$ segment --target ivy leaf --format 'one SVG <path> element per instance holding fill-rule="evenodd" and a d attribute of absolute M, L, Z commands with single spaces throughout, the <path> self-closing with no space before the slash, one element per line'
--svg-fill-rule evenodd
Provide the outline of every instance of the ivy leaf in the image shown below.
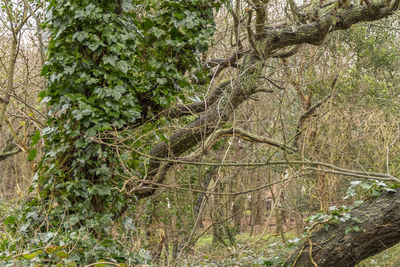
<path fill-rule="evenodd" d="M 72 113 L 72 114 L 77 121 L 81 120 L 83 117 L 83 116 L 80 110 L 74 110 Z"/>
<path fill-rule="evenodd" d="M 114 67 L 116 66 L 117 57 L 114 55 L 106 55 L 108 56 L 104 56 L 103 59 L 104 64 L 108 64 Z"/>
<path fill-rule="evenodd" d="M 66 66 L 64 69 L 64 73 L 66 74 L 70 74 L 70 75 L 74 73 L 76 65 L 72 65 L 74 66 Z"/>
<path fill-rule="evenodd" d="M 55 236 L 56 234 L 52 232 L 45 232 L 47 233 L 42 233 L 38 234 L 41 236 L 42 241 L 46 243 L 47 242 Z"/>
<path fill-rule="evenodd" d="M 39 91 L 38 98 L 42 99 L 47 95 L 47 91 L 45 90 L 44 90 L 40 92 Z"/>
<path fill-rule="evenodd" d="M 157 78 L 156 80 L 158 84 L 163 85 L 167 83 L 169 81 L 167 79 L 163 77 L 164 78 Z M 168 93 L 163 93 L 166 94 Z"/>
<path fill-rule="evenodd" d="M 127 73 L 129 69 L 128 63 L 125 61 L 119 61 L 116 63 L 116 67 L 125 74 L 127 74 Z"/>
<path fill-rule="evenodd" d="M 130 0 L 126 1 L 123 1 L 122 5 L 122 9 L 126 12 L 130 12 L 130 11 L 134 10 L 134 8 L 132 4 L 132 1 Z"/>
<path fill-rule="evenodd" d="M 88 109 L 83 109 L 85 110 L 82 110 L 81 114 L 84 116 L 88 116 L 88 115 L 92 114 L 92 110 Z"/>
<path fill-rule="evenodd" d="M 37 155 L 37 149 L 35 148 L 33 149 L 31 149 L 28 154 L 28 160 L 31 161 L 35 159 Z"/>
<path fill-rule="evenodd" d="M 43 98 L 40 102 L 40 104 L 43 104 L 49 102 L 51 99 L 52 98 L 47 96 Z"/>
<path fill-rule="evenodd" d="M 125 92 L 125 88 L 121 85 L 119 85 L 115 87 L 111 94 L 117 101 L 121 98 L 122 94 Z"/>
<path fill-rule="evenodd" d="M 145 18 L 143 21 L 143 28 L 146 32 L 147 31 L 154 25 L 154 21 L 149 18 Z"/>
<path fill-rule="evenodd" d="M 77 39 L 80 43 L 81 42 L 87 38 L 89 34 L 88 33 L 83 31 L 78 31 L 80 32 L 76 32 L 72 37 L 73 39 Z"/>
<path fill-rule="evenodd" d="M 99 42 L 90 42 L 88 46 L 88 48 L 94 52 L 95 52 L 100 45 Z"/>
<path fill-rule="evenodd" d="M 31 146 L 33 146 L 37 144 L 40 139 L 40 132 L 41 131 L 37 130 L 36 131 L 32 137 L 32 141 Z"/>
<path fill-rule="evenodd" d="M 93 189 L 93 193 L 96 194 L 96 193 L 101 196 L 106 196 L 111 195 L 111 189 L 108 187 L 100 185 L 95 185 Z"/>
<path fill-rule="evenodd" d="M 45 64 L 42 69 L 41 76 L 45 76 L 48 72 L 50 68 L 50 65 L 49 64 Z"/>
<path fill-rule="evenodd" d="M 159 28 L 154 28 L 153 31 L 154 36 L 158 38 L 159 38 L 167 33 L 163 30 Z"/>

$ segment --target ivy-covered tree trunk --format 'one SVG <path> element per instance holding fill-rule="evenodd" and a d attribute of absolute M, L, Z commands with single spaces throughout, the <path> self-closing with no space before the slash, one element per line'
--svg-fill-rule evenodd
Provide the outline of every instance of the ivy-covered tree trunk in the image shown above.
<path fill-rule="evenodd" d="M 121 248 L 121 244 L 111 237 L 113 224 L 128 207 L 133 205 L 136 199 L 135 195 L 124 190 L 129 175 L 143 179 L 147 179 L 146 160 L 129 149 L 117 149 L 117 145 L 133 146 L 140 135 L 134 131 L 145 124 L 150 129 L 156 126 L 146 122 L 153 121 L 157 113 L 175 103 L 177 97 L 184 98 L 183 89 L 193 88 L 184 73 L 189 70 L 202 77 L 200 54 L 208 49 L 209 40 L 215 31 L 213 14 L 214 2 L 202 0 L 149 1 L 63 0 L 48 0 L 46 4 L 48 17 L 44 25 L 50 36 L 47 54 L 47 60 L 41 73 L 47 79 L 47 87 L 38 97 L 50 107 L 48 126 L 41 132 L 45 142 L 44 154 L 33 182 L 33 188 L 37 193 L 36 198 L 24 206 L 20 219 L 24 226 L 13 231 L 21 231 L 28 245 L 43 247 L 53 244 L 63 244 L 71 253 L 65 257 L 81 264 L 92 263 L 107 257 L 134 265 L 132 252 Z M 131 223 L 124 222 L 126 230 L 132 229 Z M 52 256 L 42 252 L 46 258 Z M 126 168 L 132 170 L 128 174 Z"/>
<path fill-rule="evenodd" d="M 303 245 L 293 254 L 287 262 L 287 266 L 353 266 L 365 259 L 393 246 L 400 242 L 400 190 L 394 193 L 384 193 L 380 196 L 372 199 L 353 209 L 350 213 L 350 219 L 344 222 L 337 224 L 328 224 L 314 225 L 320 229 L 311 233 L 310 237 L 305 240 Z"/>

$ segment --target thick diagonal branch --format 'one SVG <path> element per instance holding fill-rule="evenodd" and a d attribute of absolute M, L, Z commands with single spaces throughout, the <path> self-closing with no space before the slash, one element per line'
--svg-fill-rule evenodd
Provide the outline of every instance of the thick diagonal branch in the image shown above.
<path fill-rule="evenodd" d="M 249 57 L 244 65 L 246 66 L 242 72 L 242 78 L 236 80 L 231 84 L 227 84 L 225 88 L 226 93 L 206 111 L 200 115 L 195 121 L 186 127 L 178 131 L 169 138 L 169 143 L 160 143 L 154 146 L 150 153 L 151 156 L 159 158 L 174 158 L 182 154 L 203 141 L 217 129 L 226 123 L 231 117 L 237 107 L 251 95 L 255 93 L 259 83 L 258 84 L 262 64 L 254 62 L 254 57 Z M 163 181 L 166 173 L 165 169 L 172 165 L 155 160 L 151 160 L 149 166 L 148 177 L 159 182 Z M 153 194 L 155 189 L 151 188 L 142 189 L 135 190 L 135 194 L 140 198 Z M 162 175 L 159 174 L 161 170 Z"/>
<path fill-rule="evenodd" d="M 247 55 L 251 60 L 243 62 L 238 79 L 227 85 L 223 91 L 227 93 L 216 98 L 214 103 L 206 110 L 192 123 L 186 127 L 178 131 L 171 136 L 168 143 L 163 142 L 155 145 L 151 151 L 151 156 L 158 158 L 175 158 L 196 146 L 207 139 L 206 138 L 229 120 L 237 107 L 254 93 L 259 84 L 260 71 L 262 68 L 253 66 L 257 65 L 262 66 L 262 62 L 258 57 Z M 257 46 L 264 49 L 264 58 L 273 57 L 274 53 L 279 49 L 286 48 L 293 45 L 312 44 L 316 45 L 321 44 L 328 33 L 332 31 L 346 29 L 352 25 L 359 22 L 377 20 L 391 15 L 398 7 L 399 0 L 385 1 L 374 2 L 374 8 L 373 12 L 366 7 L 350 5 L 342 10 L 327 10 L 324 15 L 317 20 L 304 25 L 297 25 L 268 27 L 264 27 L 262 34 L 258 35 Z M 164 181 L 165 175 L 172 163 L 163 163 L 157 160 L 150 160 L 147 178 L 160 183 Z M 140 199 L 153 194 L 156 187 L 151 188 L 138 188 L 133 191 Z M 201 102 L 199 110 L 195 108 L 197 104 L 188 109 L 187 113 L 194 111 L 203 111 L 205 104 Z M 175 114 L 182 114 L 185 109 L 182 109 Z"/>

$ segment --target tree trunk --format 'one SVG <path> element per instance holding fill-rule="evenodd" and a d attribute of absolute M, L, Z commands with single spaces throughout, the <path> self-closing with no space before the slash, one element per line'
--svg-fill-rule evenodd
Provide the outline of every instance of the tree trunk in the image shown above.
<path fill-rule="evenodd" d="M 261 194 L 265 192 L 261 190 L 257 192 L 256 201 L 257 201 L 255 207 L 255 213 L 254 224 L 257 225 L 262 225 L 263 221 L 263 202 L 264 204 Z"/>
<path fill-rule="evenodd" d="M 283 193 L 281 192 L 280 191 L 279 196 L 275 196 L 273 187 L 270 187 L 270 190 L 274 205 L 275 205 L 274 211 L 273 211 L 275 215 L 275 220 L 277 228 L 276 229 L 276 233 L 281 235 L 282 242 L 285 244 L 286 244 L 286 239 L 284 233 L 283 225 L 280 211 L 280 207 L 281 203 L 280 202 L 277 198 L 278 197 L 280 198 L 280 195 Z"/>
<path fill-rule="evenodd" d="M 234 224 L 235 229 L 237 233 L 240 233 L 242 230 L 241 226 L 241 222 L 243 217 L 243 198 L 239 196 L 233 199 L 232 212 L 232 217 Z"/>
<path fill-rule="evenodd" d="M 400 240 L 400 189 L 395 193 L 385 193 L 378 197 L 370 200 L 352 210 L 350 214 L 352 219 L 335 225 L 331 224 L 327 229 L 324 227 L 312 234 L 296 252 L 291 256 L 287 262 L 287 266 L 353 266 L 365 259 L 397 244 Z M 355 226 L 359 227 L 359 231 L 354 231 Z M 352 229 L 349 233 L 349 229 Z"/>
<path fill-rule="evenodd" d="M 195 226 L 201 228 L 203 227 L 203 223 L 202 216 L 204 208 L 201 207 L 205 205 L 203 203 L 204 201 L 205 193 L 200 193 L 197 199 L 193 212 L 195 221 L 198 220 L 197 226 Z M 202 183 L 202 190 L 206 192 L 212 179 L 217 172 L 217 167 L 213 167 L 207 174 L 205 179 Z M 199 218 L 197 217 L 200 216 Z"/>

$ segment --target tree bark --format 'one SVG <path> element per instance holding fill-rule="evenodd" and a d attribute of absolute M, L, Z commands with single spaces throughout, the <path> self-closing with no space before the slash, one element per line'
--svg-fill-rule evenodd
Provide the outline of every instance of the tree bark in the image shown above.
<path fill-rule="evenodd" d="M 351 220 L 337 224 L 329 224 L 328 228 L 323 227 L 311 235 L 289 259 L 286 264 L 289 266 L 353 266 L 365 259 L 391 247 L 400 242 L 400 189 L 395 193 L 383 193 L 380 197 L 374 198 L 355 208 L 350 212 Z M 359 227 L 360 231 L 353 231 L 355 226 Z M 353 229 L 349 233 L 348 229 Z"/>

